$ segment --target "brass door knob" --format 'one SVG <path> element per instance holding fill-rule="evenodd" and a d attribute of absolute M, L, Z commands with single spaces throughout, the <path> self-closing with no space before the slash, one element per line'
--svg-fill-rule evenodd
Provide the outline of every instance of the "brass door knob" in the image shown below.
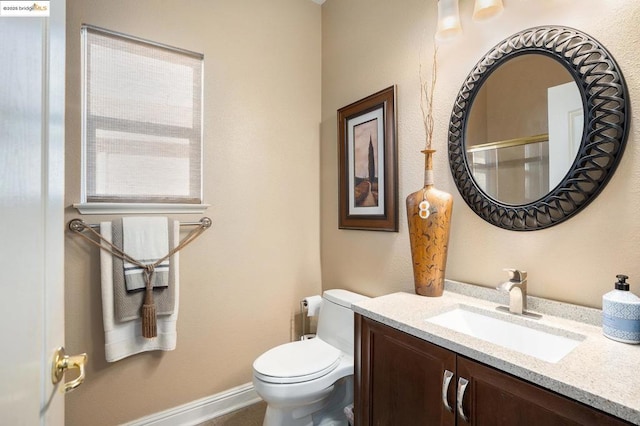
<path fill-rule="evenodd" d="M 69 356 L 65 353 L 64 347 L 60 347 L 55 351 L 52 367 L 52 381 L 54 385 L 60 382 L 64 376 L 66 370 L 73 369 L 79 369 L 79 374 L 77 378 L 69 382 L 64 383 L 64 385 L 61 389 L 63 393 L 67 393 L 75 389 L 83 383 L 85 378 L 85 366 L 88 360 L 87 354 L 85 353 L 79 355 Z"/>

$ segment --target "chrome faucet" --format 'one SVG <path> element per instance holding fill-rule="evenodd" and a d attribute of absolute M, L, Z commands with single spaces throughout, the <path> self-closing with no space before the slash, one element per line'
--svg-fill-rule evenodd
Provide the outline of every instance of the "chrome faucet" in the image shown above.
<path fill-rule="evenodd" d="M 527 305 L 527 272 L 514 269 L 505 269 L 509 275 L 509 281 L 503 283 L 496 287 L 497 290 L 509 293 L 509 312 L 521 315 L 526 313 Z"/>

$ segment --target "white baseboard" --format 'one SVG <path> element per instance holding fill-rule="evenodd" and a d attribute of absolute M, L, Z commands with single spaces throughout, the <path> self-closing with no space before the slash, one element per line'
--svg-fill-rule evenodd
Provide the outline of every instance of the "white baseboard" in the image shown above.
<path fill-rule="evenodd" d="M 147 416 L 126 424 L 123 426 L 192 426 L 207 421 L 248 406 L 261 401 L 261 399 L 254 390 L 253 384 L 248 383 L 220 393 L 191 402 L 180 406 Z"/>

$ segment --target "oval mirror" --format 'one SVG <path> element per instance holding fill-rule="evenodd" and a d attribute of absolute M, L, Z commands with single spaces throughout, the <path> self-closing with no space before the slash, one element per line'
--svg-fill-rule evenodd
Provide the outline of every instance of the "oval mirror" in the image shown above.
<path fill-rule="evenodd" d="M 478 62 L 463 84 L 453 109 L 449 131 L 449 158 L 451 170 L 458 189 L 468 205 L 482 218 L 492 224 L 506 229 L 522 231 L 541 229 L 560 223 L 580 211 L 599 193 L 610 178 L 622 155 L 628 132 L 628 96 L 623 77 L 612 57 L 597 41 L 574 29 L 548 26 L 532 28 L 516 34 L 499 43 Z"/>

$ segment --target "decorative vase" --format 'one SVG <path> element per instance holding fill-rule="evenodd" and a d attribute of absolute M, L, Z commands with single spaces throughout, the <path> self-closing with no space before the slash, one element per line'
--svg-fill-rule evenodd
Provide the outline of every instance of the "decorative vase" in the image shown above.
<path fill-rule="evenodd" d="M 415 291 L 418 295 L 437 297 L 443 294 L 448 245 L 450 230 L 452 207 L 453 202 L 451 194 L 439 190 L 434 187 L 433 167 L 433 156 L 435 150 L 427 149 L 420 152 L 425 153 L 425 164 L 424 187 L 408 196 L 406 200 L 407 214 L 414 278 Z"/>

